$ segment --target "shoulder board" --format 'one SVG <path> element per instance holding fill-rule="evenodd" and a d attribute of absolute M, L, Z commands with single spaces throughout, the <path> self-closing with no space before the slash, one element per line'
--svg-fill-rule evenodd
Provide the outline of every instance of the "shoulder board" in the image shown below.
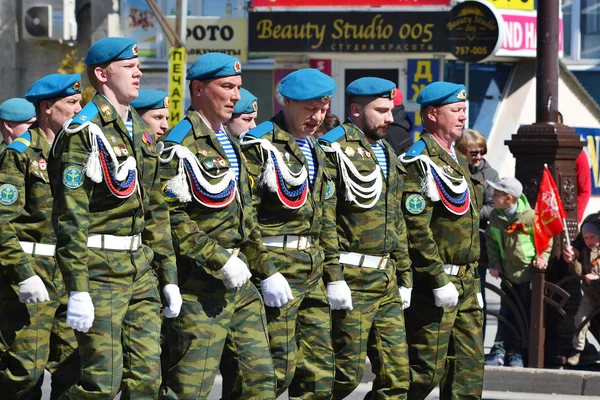
<path fill-rule="evenodd" d="M 83 108 L 72 120 L 71 124 L 82 124 L 93 119 L 98 113 L 98 109 L 94 103 L 90 100 Z"/>
<path fill-rule="evenodd" d="M 265 121 L 257 126 L 246 133 L 246 136 L 251 136 L 258 139 L 270 132 L 274 130 L 274 123 L 271 121 Z"/>
<path fill-rule="evenodd" d="M 31 142 L 31 132 L 27 131 L 17 138 L 9 145 L 8 145 L 7 149 L 11 149 L 16 151 L 20 154 L 22 153 L 30 146 Z"/>
<path fill-rule="evenodd" d="M 177 124 L 175 126 L 165 137 L 164 141 L 167 141 L 179 144 L 181 143 L 187 134 L 192 128 L 191 123 L 186 117 Z"/>
<path fill-rule="evenodd" d="M 416 142 L 405 152 L 405 157 L 410 158 L 415 157 L 421 155 L 426 146 L 424 140 L 420 140 Z"/>
<path fill-rule="evenodd" d="M 345 129 L 341 126 L 343 125 L 340 125 L 335 128 L 329 131 L 322 136 L 317 140 L 322 141 L 329 143 L 331 143 L 335 142 L 345 135 Z"/>

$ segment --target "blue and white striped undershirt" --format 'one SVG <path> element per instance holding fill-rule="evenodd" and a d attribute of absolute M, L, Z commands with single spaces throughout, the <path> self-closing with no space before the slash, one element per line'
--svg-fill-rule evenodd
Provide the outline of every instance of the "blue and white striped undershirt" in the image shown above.
<path fill-rule="evenodd" d="M 385 178 L 387 179 L 388 174 L 387 159 L 384 148 L 381 144 L 380 141 L 376 142 L 376 143 L 371 145 L 372 148 L 376 158 L 383 172 Z"/>
<path fill-rule="evenodd" d="M 124 121 L 125 126 L 130 136 L 130 138 L 133 138 L 133 124 L 132 115 L 130 111 L 129 112 L 127 121 Z"/>
<path fill-rule="evenodd" d="M 226 133 L 222 131 L 214 131 L 215 134 L 222 146 L 228 159 L 232 169 L 235 171 L 236 180 L 239 180 L 239 174 L 240 170 L 238 157 L 234 150 L 230 140 Z"/>
<path fill-rule="evenodd" d="M 312 149 L 312 144 L 309 139 L 300 139 L 293 137 L 300 148 L 303 154 L 306 159 L 308 166 L 309 184 L 313 185 L 314 183 L 316 172 Z"/>

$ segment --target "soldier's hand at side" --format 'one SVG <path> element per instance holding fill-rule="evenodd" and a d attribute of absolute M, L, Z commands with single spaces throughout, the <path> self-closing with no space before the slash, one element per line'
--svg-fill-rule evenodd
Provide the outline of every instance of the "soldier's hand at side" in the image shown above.
<path fill-rule="evenodd" d="M 66 322 L 68 326 L 80 332 L 87 333 L 93 324 L 94 318 L 94 313 L 95 309 L 91 298 L 88 292 L 80 292 L 74 291 L 70 293 L 67 306 L 67 315 Z"/>
<path fill-rule="evenodd" d="M 585 281 L 588 285 L 591 282 L 600 278 L 599 276 L 592 273 L 589 273 L 584 276 Z"/>
<path fill-rule="evenodd" d="M 231 289 L 238 289 L 242 287 L 248 280 L 252 276 L 245 262 L 236 256 L 232 255 L 220 271 L 223 275 L 223 278 L 225 286 Z"/>
<path fill-rule="evenodd" d="M 542 271 L 547 269 L 547 261 L 540 257 L 538 257 L 532 263 L 534 267 Z"/>
<path fill-rule="evenodd" d="M 567 263 L 571 263 L 575 261 L 578 258 L 580 254 L 578 250 L 572 246 L 565 246 L 563 250 L 563 258 Z"/>
<path fill-rule="evenodd" d="M 163 315 L 167 318 L 174 318 L 178 316 L 180 312 L 182 305 L 182 297 L 178 286 L 174 284 L 167 284 L 163 289 L 164 296 L 167 302 L 167 306 L 163 310 Z"/>
<path fill-rule="evenodd" d="M 489 271 L 491 276 L 495 278 L 499 278 L 500 274 L 500 269 L 494 268 L 490 268 Z"/>
<path fill-rule="evenodd" d="M 31 304 L 39 302 L 44 302 L 50 300 L 48 292 L 42 280 L 37 274 L 18 283 L 19 291 L 19 301 L 22 303 Z"/>
<path fill-rule="evenodd" d="M 433 289 L 433 293 L 435 298 L 435 305 L 439 307 L 455 307 L 458 303 L 459 298 L 459 294 L 454 284 L 451 282 L 440 288 Z"/>
<path fill-rule="evenodd" d="M 411 303 L 412 292 L 412 288 L 408 288 L 400 286 L 402 287 L 399 288 L 399 292 L 402 302 L 402 308 L 403 310 L 409 308 Z"/>
<path fill-rule="evenodd" d="M 353 309 L 351 296 L 351 292 L 346 282 L 342 280 L 340 281 L 334 281 L 327 284 L 327 298 L 329 303 L 332 310 L 347 310 L 351 311 Z"/>
<path fill-rule="evenodd" d="M 281 273 L 278 272 L 261 281 L 261 287 L 265 304 L 266 306 L 273 307 L 280 307 L 288 303 L 293 297 L 291 289 L 286 279 Z"/>

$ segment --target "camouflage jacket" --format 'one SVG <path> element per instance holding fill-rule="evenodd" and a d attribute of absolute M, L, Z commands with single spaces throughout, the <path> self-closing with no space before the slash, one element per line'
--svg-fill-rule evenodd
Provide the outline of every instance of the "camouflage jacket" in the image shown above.
<path fill-rule="evenodd" d="M 383 185 L 380 197 L 371 208 L 362 208 L 345 198 L 346 186 L 341 175 L 338 156 L 333 152 L 327 152 L 327 167 L 330 175 L 335 183 L 335 191 L 337 195 L 337 231 L 340 250 L 364 254 L 381 256 L 389 254 L 395 265 L 398 278 L 398 286 L 412 287 L 412 274 L 407 244 L 406 227 L 399 202 L 402 197 L 403 183 L 406 173 L 404 166 L 399 162 L 391 146 L 385 141 L 381 141 L 386 152 L 388 163 L 388 176 L 386 180 L 381 172 Z M 324 135 L 318 140 L 326 147 L 330 147 L 333 142 L 339 143 L 341 150 L 361 175 L 366 176 L 374 172 L 378 162 L 371 146 L 362 131 L 352 123 L 348 122 Z M 353 179 L 353 183 L 365 187 L 358 179 Z M 371 201 L 358 198 L 359 202 L 367 204 Z"/>
<path fill-rule="evenodd" d="M 294 235 L 311 237 L 315 245 L 323 249 L 325 256 L 323 268 L 325 282 L 344 280 L 339 262 L 339 250 L 335 224 L 335 195 L 329 175 L 326 170 L 325 154 L 314 138 L 310 137 L 314 151 L 315 175 L 314 184 L 310 186 L 306 201 L 299 209 L 290 209 L 283 204 L 276 194 L 260 183 L 267 157 L 266 150 L 262 149 L 259 144 L 242 145 L 243 149 L 254 184 L 253 191 L 253 203 L 258 215 L 258 221 L 262 236 Z M 245 134 L 243 143 L 257 137 L 268 140 L 282 154 L 287 167 L 293 172 L 299 172 L 303 165 L 308 172 L 308 164 L 300 148 L 293 137 L 286 130 L 283 113 L 279 113 L 268 122 L 264 123 Z"/>
<path fill-rule="evenodd" d="M 175 258 L 169 232 L 165 227 L 169 226 L 169 213 L 160 188 L 159 159 L 148 127 L 132 107 L 131 112 L 133 120 L 133 140 L 130 136 L 124 123 L 110 102 L 98 92 L 79 114 L 75 116 L 69 128 L 76 128 L 88 121 L 100 127 L 106 138 L 113 147 L 119 163 L 124 162 L 128 156 L 134 156 L 137 166 L 138 188 L 129 197 L 119 198 L 112 193 L 105 178 L 100 183 L 96 183 L 86 176 L 83 170 L 92 149 L 88 126 L 74 133 L 60 132 L 56 139 L 49 157 L 49 172 L 54 200 L 52 219 L 57 238 L 56 259 L 64 278 L 67 291 L 88 291 L 88 255 L 87 240 L 89 234 L 109 234 L 119 236 L 129 236 L 141 234 L 143 243 L 155 252 L 150 266 L 157 272 L 160 284 L 177 283 Z"/>
<path fill-rule="evenodd" d="M 51 223 L 52 203 L 53 203 L 47 169 L 47 162 L 50 150 L 50 145 L 42 135 L 40 128 L 35 124 L 30 130 L 19 137 L 0 155 L 0 219 L 2 226 L 0 237 L 0 257 L 4 269 L 3 273 L 11 283 L 18 283 L 36 274 L 34 270 L 34 257 L 24 253 L 18 241 L 24 241 L 45 244 L 55 244 L 55 237 Z"/>
<path fill-rule="evenodd" d="M 408 235 L 409 252 L 413 267 L 414 279 L 427 282 L 432 288 L 439 288 L 450 282 L 443 268 L 443 264 L 467 265 L 475 269 L 480 255 L 479 230 L 479 212 L 482 200 L 482 183 L 471 177 L 465 157 L 457 151 L 458 164 L 449 153 L 438 144 L 431 134 L 424 132 L 420 139 L 405 153 L 407 159 L 422 155 L 429 157 L 434 164 L 454 178 L 465 178 L 469 190 L 470 202 L 464 215 L 457 215 L 449 211 L 440 200 L 433 202 L 425 192 L 426 175 L 418 162 L 404 162 L 408 174 L 405 180 L 402 204 Z"/>
<path fill-rule="evenodd" d="M 237 185 L 238 194 L 233 202 L 223 208 L 210 208 L 193 199 L 189 202 L 183 202 L 166 188 L 169 181 L 178 174 L 179 158 L 174 156 L 171 161 L 162 165 L 163 194 L 168 201 L 171 218 L 171 231 L 180 269 L 185 265 L 189 269 L 197 265 L 210 275 L 219 278 L 217 271 L 221 269 L 231 256 L 227 249 L 239 248 L 249 262 L 249 267 L 253 274 L 262 280 L 277 272 L 269 257 L 261 238 L 252 204 L 250 178 L 237 141 L 231 140 L 232 146 L 237 155 L 240 170 Z M 220 180 L 213 177 L 230 169 L 231 165 L 219 140 L 195 109 L 191 108 L 186 111 L 185 119 L 178 123 L 164 138 L 165 151 L 162 156 L 168 155 L 170 147 L 178 144 L 184 146 L 196 157 L 203 167 L 200 171 L 209 183 L 216 184 Z"/>

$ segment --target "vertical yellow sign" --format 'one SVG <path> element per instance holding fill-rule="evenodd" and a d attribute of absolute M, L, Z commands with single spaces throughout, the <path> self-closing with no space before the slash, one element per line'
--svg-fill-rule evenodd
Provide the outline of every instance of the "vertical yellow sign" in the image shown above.
<path fill-rule="evenodd" d="M 171 127 L 172 127 L 184 118 L 184 92 L 186 56 L 186 49 L 182 47 L 177 48 L 173 48 L 170 50 L 169 63 L 169 96 L 170 100 L 169 111 L 169 122 Z"/>

